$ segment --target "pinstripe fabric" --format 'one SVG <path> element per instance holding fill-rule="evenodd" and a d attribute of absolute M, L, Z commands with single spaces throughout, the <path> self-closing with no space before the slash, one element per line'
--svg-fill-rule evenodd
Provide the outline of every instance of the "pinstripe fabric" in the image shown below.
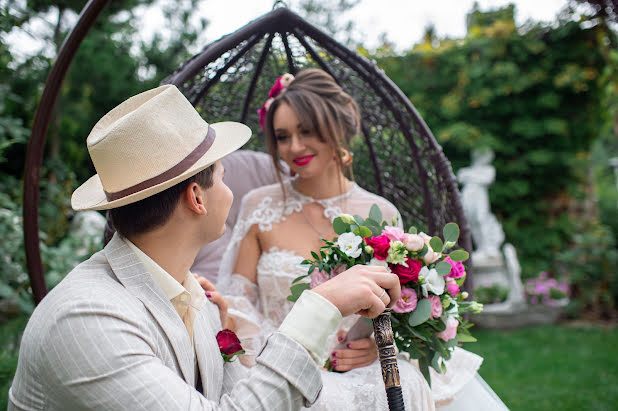
<path fill-rule="evenodd" d="M 196 355 L 183 323 L 170 302 L 135 255 L 119 237 L 115 236 L 105 249 L 78 266 L 42 301 L 33 314 L 24 333 L 17 370 L 9 395 L 9 410 L 78 410 L 82 409 L 173 410 L 223 409 L 246 410 L 292 410 L 314 402 L 321 388 L 319 371 L 306 350 L 296 342 L 277 332 L 268 340 L 258 361 L 259 365 L 248 371 L 236 362 L 223 364 L 214 336 L 220 328 L 218 312 L 210 302 L 199 313 L 195 321 L 194 336 L 198 362 L 204 385 L 204 397 L 194 389 L 195 374 L 194 361 Z"/>

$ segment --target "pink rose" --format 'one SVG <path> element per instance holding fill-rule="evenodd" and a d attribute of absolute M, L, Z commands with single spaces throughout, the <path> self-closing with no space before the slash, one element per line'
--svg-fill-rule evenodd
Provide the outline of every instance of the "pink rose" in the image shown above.
<path fill-rule="evenodd" d="M 409 235 L 405 235 L 404 240 L 402 241 L 406 247 L 409 251 L 420 251 L 423 247 L 424 243 L 423 238 L 416 234 L 407 234 Z"/>
<path fill-rule="evenodd" d="M 416 308 L 417 304 L 417 298 L 418 300 L 417 294 L 415 290 L 410 288 L 402 288 L 400 297 L 396 303 L 393 307 L 393 311 L 400 313 L 404 313 L 412 311 Z"/>
<path fill-rule="evenodd" d="M 460 290 L 458 285 L 457 284 L 454 279 L 450 278 L 447 278 L 447 282 L 446 289 L 449 294 L 453 297 L 456 297 Z"/>
<path fill-rule="evenodd" d="M 404 231 L 400 228 L 391 226 L 385 226 L 382 232 L 382 235 L 386 235 L 389 239 L 391 241 L 403 241 L 405 235 Z"/>
<path fill-rule="evenodd" d="M 342 273 L 347 270 L 347 266 L 345 265 L 337 265 L 332 271 L 332 277 Z"/>
<path fill-rule="evenodd" d="M 451 264 L 451 269 L 450 273 L 445 277 L 449 278 L 456 279 L 463 277 L 466 273 L 465 268 L 462 262 L 456 262 L 449 258 L 451 257 L 447 257 L 443 260 Z"/>
<path fill-rule="evenodd" d="M 312 289 L 329 280 L 329 276 L 326 272 L 322 271 L 315 270 L 311 273 L 310 278 L 311 282 L 310 283 L 310 289 Z"/>
<path fill-rule="evenodd" d="M 430 241 L 432 237 L 423 232 L 420 232 L 418 235 L 422 238 L 425 244 L 429 245 L 429 241 Z"/>
<path fill-rule="evenodd" d="M 446 324 L 446 329 L 443 331 L 436 334 L 436 336 L 444 341 L 448 341 L 456 337 L 457 332 L 458 322 L 455 318 L 451 317 L 449 317 Z"/>
<path fill-rule="evenodd" d="M 422 263 L 419 261 L 410 259 L 409 257 L 406 257 L 406 263 L 408 267 L 402 265 L 396 264 L 390 264 L 389 267 L 391 271 L 399 277 L 400 284 L 405 284 L 411 281 L 418 282 L 419 273 L 422 267 Z"/>
<path fill-rule="evenodd" d="M 440 297 L 432 295 L 427 298 L 430 300 L 431 306 L 431 313 L 430 315 L 432 319 L 438 318 L 441 316 L 442 312 L 442 304 L 440 298 Z"/>
<path fill-rule="evenodd" d="M 429 247 L 428 245 L 428 250 L 426 254 L 422 257 L 423 261 L 428 265 L 433 263 L 437 261 L 442 255 L 441 253 L 433 251 L 433 250 L 430 245 Z"/>
<path fill-rule="evenodd" d="M 388 251 L 390 247 L 390 241 L 386 235 L 382 235 L 375 237 L 368 237 L 364 239 L 366 243 L 373 248 L 374 253 L 374 257 L 380 260 L 385 260 L 388 255 Z"/>

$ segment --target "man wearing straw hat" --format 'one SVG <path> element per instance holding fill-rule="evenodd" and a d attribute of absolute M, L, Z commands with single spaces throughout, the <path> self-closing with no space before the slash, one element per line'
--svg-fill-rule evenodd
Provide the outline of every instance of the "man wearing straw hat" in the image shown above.
<path fill-rule="evenodd" d="M 252 132 L 242 124 L 230 122 L 207 124 L 175 86 L 167 85 L 141 93 L 120 104 L 96 123 L 86 142 L 97 173 L 74 192 L 71 203 L 75 210 L 110 210 L 117 232 L 105 248 L 71 271 L 63 281 L 51 291 L 34 312 L 23 335 L 17 371 L 9 395 L 9 410 L 20 409 L 50 410 L 105 409 L 185 410 L 192 409 L 294 410 L 314 403 L 321 389 L 320 373 L 314 359 L 320 357 L 326 337 L 336 329 L 342 316 L 357 312 L 374 318 L 399 297 L 399 280 L 381 267 L 357 266 L 302 295 L 278 331 L 271 335 L 257 359 L 257 365 L 248 371 L 236 362 L 224 362 L 215 337 L 226 321 L 225 301 L 209 284 L 207 293 L 188 271 L 201 246 L 222 236 L 233 193 L 221 182 L 224 171 L 219 160 L 245 144 Z"/>

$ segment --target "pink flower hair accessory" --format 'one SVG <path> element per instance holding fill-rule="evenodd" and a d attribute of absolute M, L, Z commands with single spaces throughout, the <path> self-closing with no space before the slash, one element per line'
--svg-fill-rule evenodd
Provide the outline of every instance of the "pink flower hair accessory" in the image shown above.
<path fill-rule="evenodd" d="M 262 106 L 257 112 L 259 115 L 259 123 L 263 131 L 264 128 L 266 116 L 271 105 L 275 98 L 281 94 L 291 83 L 295 78 L 292 74 L 286 73 L 277 79 L 274 86 L 270 89 L 269 94 L 269 98 L 264 102 Z"/>

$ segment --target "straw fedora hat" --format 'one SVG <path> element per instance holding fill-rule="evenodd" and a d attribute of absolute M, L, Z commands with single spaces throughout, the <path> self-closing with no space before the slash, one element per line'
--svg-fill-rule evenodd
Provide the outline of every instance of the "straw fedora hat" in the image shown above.
<path fill-rule="evenodd" d="M 131 97 L 112 110 L 98 121 L 87 138 L 87 147 L 97 173 L 72 193 L 71 203 L 74 210 L 101 210 L 115 208 L 139 201 L 162 191 L 196 174 L 247 143 L 252 131 L 245 125 L 234 122 L 207 123 L 178 89 L 172 85 L 165 85 Z"/>

